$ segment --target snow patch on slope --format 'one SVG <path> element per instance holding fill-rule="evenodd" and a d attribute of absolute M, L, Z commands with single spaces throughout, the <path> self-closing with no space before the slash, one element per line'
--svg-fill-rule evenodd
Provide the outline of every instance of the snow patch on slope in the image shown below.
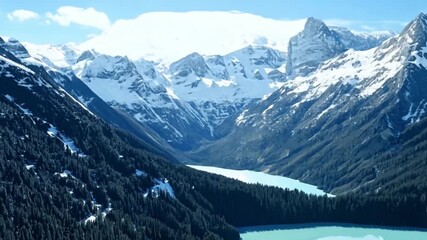
<path fill-rule="evenodd" d="M 402 69 L 404 59 L 395 57 L 399 53 L 399 49 L 395 49 L 391 52 L 384 54 L 388 49 L 376 48 L 364 51 L 358 51 L 350 50 L 336 57 L 325 62 L 312 74 L 306 77 L 297 77 L 292 81 L 286 82 L 281 90 L 283 94 L 296 93 L 305 95 L 303 101 L 308 101 L 318 97 L 332 85 L 339 83 L 352 85 L 360 90 L 360 97 L 365 98 L 370 96 L 383 86 L 386 81 L 394 76 Z"/>
<path fill-rule="evenodd" d="M 35 74 L 32 70 L 21 64 L 15 62 L 11 60 L 0 55 L 0 61 L 3 61 L 4 63 L 0 65 L 1 67 L 6 68 L 10 66 L 13 66 L 25 71 L 29 73 L 34 75 Z"/>
<path fill-rule="evenodd" d="M 71 153 L 78 153 L 80 157 L 85 157 L 86 155 L 82 153 L 82 151 L 77 147 L 72 139 L 66 136 L 60 132 L 59 131 L 57 128 L 50 124 L 50 126 L 47 132 L 49 136 L 58 138 L 64 145 L 64 149 L 69 149 Z"/>
<path fill-rule="evenodd" d="M 152 194 L 153 192 L 158 194 L 160 192 L 166 192 L 170 197 L 174 199 L 176 198 L 175 195 L 174 191 L 172 187 L 169 183 L 168 179 L 164 178 L 166 179 L 160 180 L 161 179 L 156 179 L 154 180 L 156 185 L 151 188 Z"/>

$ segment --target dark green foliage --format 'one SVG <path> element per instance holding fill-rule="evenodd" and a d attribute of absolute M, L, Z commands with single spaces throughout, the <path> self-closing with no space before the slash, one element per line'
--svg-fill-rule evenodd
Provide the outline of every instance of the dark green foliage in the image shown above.
<path fill-rule="evenodd" d="M 238 232 L 223 219 L 204 209 L 195 201 L 195 209 L 189 209 L 177 199 L 173 199 L 163 192 L 157 197 L 143 196 L 155 183 L 153 178 L 169 177 L 173 164 L 150 152 L 151 147 L 128 134 L 114 129 L 76 104 L 50 80 L 53 87 L 40 86 L 36 82 L 36 78 L 18 69 L 11 68 L 14 77 L 8 77 L 5 71 L 0 72 L 0 181 L 0 239 L 199 239 L 239 239 Z M 56 137 L 49 136 L 47 132 L 51 125 L 57 127 L 63 135 L 70 137 L 86 156 L 73 153 Z M 25 78 L 31 88 L 18 86 L 17 80 Z M 148 176 L 136 176 L 136 169 L 144 170 Z M 98 216 L 94 222 L 84 222 L 90 216 Z M 24 115 L 23 108 L 31 110 L 32 115 Z M 13 96 L 13 101 L 8 100 L 7 96 Z"/>
<path fill-rule="evenodd" d="M 419 122 L 414 124 L 401 134 L 397 139 L 400 143 L 400 147 L 396 148 L 391 151 L 373 156 L 371 160 L 375 159 L 378 163 L 376 167 L 375 179 L 372 183 L 360 188 L 360 192 L 369 192 L 378 195 L 398 195 L 407 196 L 415 198 L 425 198 L 427 191 L 427 119 L 424 119 Z"/>

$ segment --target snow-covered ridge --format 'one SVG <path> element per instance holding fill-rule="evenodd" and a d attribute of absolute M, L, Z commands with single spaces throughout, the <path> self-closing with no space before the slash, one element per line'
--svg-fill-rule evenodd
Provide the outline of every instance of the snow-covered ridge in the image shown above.
<path fill-rule="evenodd" d="M 46 64 L 51 67 L 58 67 L 60 68 L 67 67 L 75 63 L 77 59 L 83 52 L 74 44 L 56 45 L 38 45 L 26 42 L 22 43 L 28 51 L 31 56 L 40 60 Z"/>
<path fill-rule="evenodd" d="M 395 35 L 394 33 L 390 32 L 375 33 L 371 34 L 367 33 L 356 33 L 348 29 L 341 27 L 330 27 L 320 20 L 309 17 L 303 30 L 295 36 L 290 39 L 288 49 L 287 73 L 296 76 L 305 76 L 317 69 L 319 64 L 326 60 L 330 59 L 344 52 L 349 49 L 360 50 L 365 50 L 373 48 L 379 45 L 385 40 Z"/>
<path fill-rule="evenodd" d="M 8 66 L 13 66 L 25 71 L 31 74 L 35 74 L 32 70 L 23 65 L 19 63 L 17 63 L 9 59 L 2 56 L 0 56 L 0 61 L 5 62 L 2 64 L 0 64 L 0 67 L 5 68 L 10 67 Z"/>
<path fill-rule="evenodd" d="M 164 28 L 173 27 L 181 21 L 190 21 L 196 25 L 206 21 L 211 21 L 208 25 L 204 25 L 205 30 L 215 35 L 210 41 L 224 38 L 226 41 L 254 36 L 250 35 L 234 36 L 234 32 L 254 30 L 245 28 L 256 20 L 256 26 L 264 27 L 256 36 L 257 41 L 246 41 L 237 45 L 229 44 L 217 48 L 209 42 L 202 42 L 204 49 L 186 38 L 187 48 L 164 41 L 156 35 L 137 42 L 126 43 L 126 41 L 136 41 L 139 37 L 130 36 L 124 39 L 120 34 L 120 41 L 113 46 L 118 48 L 132 46 L 132 54 L 146 47 L 146 41 L 155 40 L 153 55 L 147 59 L 124 56 L 129 53 L 122 49 L 112 56 L 94 51 L 103 44 L 96 45 L 95 50 L 82 51 L 82 46 L 65 45 L 61 46 L 41 46 L 25 44 L 32 57 L 41 63 L 45 68 L 65 74 L 71 79 L 78 77 L 97 95 L 109 105 L 126 113 L 142 123 L 147 125 L 167 142 L 189 149 L 192 144 L 196 145 L 200 142 L 213 140 L 223 135 L 216 130 L 227 120 L 237 117 L 247 106 L 265 99 L 293 78 L 287 75 L 286 68 L 288 57 L 286 53 L 288 39 L 302 29 L 302 25 L 311 25 L 305 20 L 291 22 L 266 19 L 255 15 L 232 12 L 216 12 L 205 15 L 205 12 L 192 12 L 190 13 L 152 13 L 140 16 L 137 21 L 143 22 L 161 17 L 165 14 L 181 19 L 174 22 L 169 19 Z M 163 59 L 162 52 L 157 50 L 165 50 L 164 45 L 172 46 L 177 54 L 182 50 L 183 58 L 173 62 L 171 58 Z M 247 21 L 230 34 L 216 36 L 217 32 L 225 31 L 229 27 L 215 28 L 224 24 L 236 24 L 231 19 L 238 19 Z M 109 38 L 116 33 L 114 27 L 96 39 Z M 159 32 L 152 25 L 146 25 L 139 29 Z M 91 99 L 77 96 L 80 101 L 87 103 Z M 203 31 L 197 34 L 189 35 L 195 38 L 203 37 Z M 321 21 L 309 18 L 314 22 L 327 28 Z M 120 23 L 128 27 L 136 22 L 125 22 Z M 167 35 L 182 34 L 162 30 Z M 115 41 L 107 41 L 109 45 Z M 292 27 L 291 31 L 285 26 Z M 202 18 L 200 22 L 194 20 Z M 225 22 L 229 17 L 230 21 Z M 207 47 L 208 51 L 203 51 Z"/>
<path fill-rule="evenodd" d="M 188 101 L 203 102 L 210 101 L 218 103 L 229 101 L 231 102 L 240 101 L 243 99 L 260 99 L 265 95 L 269 94 L 280 87 L 286 79 L 286 75 L 284 69 L 286 58 L 285 54 L 281 52 L 267 47 L 259 46 L 248 46 L 223 56 L 219 55 L 208 56 L 204 57 L 196 53 L 191 54 L 180 60 L 172 64 L 169 70 L 169 78 L 175 93 L 179 98 Z"/>
<path fill-rule="evenodd" d="M 331 86 L 339 83 L 352 85 L 360 90 L 360 97 L 364 98 L 370 96 L 383 86 L 385 82 L 394 76 L 405 66 L 406 58 L 402 56 L 404 50 L 409 51 L 410 42 L 401 47 L 396 46 L 407 36 L 397 36 L 388 40 L 376 48 L 372 48 L 364 51 L 358 51 L 351 49 L 335 57 L 321 63 L 317 70 L 307 76 L 297 76 L 291 81 L 286 82 L 281 90 L 281 94 L 296 94 L 303 95 L 303 102 L 319 97 L 324 92 Z"/>
<path fill-rule="evenodd" d="M 382 88 L 386 81 L 395 76 L 398 72 L 404 68 L 406 61 L 405 54 L 401 51 L 408 51 L 412 42 L 404 40 L 408 36 L 404 35 L 402 36 L 397 36 L 386 41 L 376 48 L 369 49 L 364 51 L 358 51 L 351 49 L 330 59 L 320 63 L 316 70 L 310 73 L 306 76 L 296 76 L 290 81 L 285 82 L 280 90 L 282 96 L 281 99 L 285 96 L 294 96 L 301 99 L 291 107 L 296 110 L 302 103 L 316 99 L 319 97 L 330 87 L 337 84 L 348 84 L 355 88 L 359 89 L 358 98 L 365 98 L 371 96 L 378 90 Z M 242 112 L 236 125 L 247 122 L 254 114 L 249 112 Z M 316 119 L 319 119 L 325 113 L 337 105 L 327 107 Z M 271 110 L 271 105 L 265 108 L 264 111 Z M 261 101 L 272 101 L 266 98 Z M 396 46 L 403 43 L 402 47 Z M 416 63 L 421 62 L 419 59 Z"/>

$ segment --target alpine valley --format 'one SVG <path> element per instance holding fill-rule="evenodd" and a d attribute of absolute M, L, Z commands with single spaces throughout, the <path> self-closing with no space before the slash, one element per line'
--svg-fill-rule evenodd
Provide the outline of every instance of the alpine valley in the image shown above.
<path fill-rule="evenodd" d="M 189 52 L 179 57 L 129 56 L 125 54 L 112 55 L 103 49 L 106 43 L 121 45 L 130 39 L 114 42 L 114 37 L 107 34 L 80 45 L 36 45 L 5 36 L 0 39 L 0 239 L 239 239 L 238 227 L 273 224 L 332 222 L 394 226 L 427 227 L 427 15 L 421 13 L 399 33 L 387 32 L 362 33 L 339 27 L 328 26 L 320 20 L 313 18 L 294 23 L 295 36 L 281 37 L 280 29 L 246 40 L 247 45 L 226 53 Z M 288 177 L 317 186 L 331 195 L 317 196 L 298 191 L 245 183 L 192 169 L 185 164 L 252 170 Z M 248 14 L 213 12 L 211 17 L 248 21 L 273 23 Z M 164 19 L 165 15 L 159 13 L 145 17 L 150 21 Z M 184 15 L 198 16 L 198 13 L 180 13 Z"/>

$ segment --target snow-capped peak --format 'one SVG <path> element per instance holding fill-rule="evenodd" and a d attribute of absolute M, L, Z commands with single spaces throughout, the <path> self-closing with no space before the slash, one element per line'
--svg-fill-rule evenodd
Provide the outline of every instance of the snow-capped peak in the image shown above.
<path fill-rule="evenodd" d="M 170 72 L 174 75 L 178 77 L 186 77 L 190 74 L 193 73 L 197 76 L 199 77 L 203 77 L 208 73 L 209 69 L 203 57 L 198 53 L 194 52 L 187 56 L 170 65 Z"/>
<path fill-rule="evenodd" d="M 220 102 L 233 102 L 251 99 L 261 99 L 264 95 L 269 94 L 275 89 L 281 86 L 282 82 L 286 79 L 283 66 L 286 60 L 284 53 L 264 46 L 253 46 L 251 45 L 223 56 L 217 55 L 204 57 L 196 53 L 191 54 L 184 58 L 176 62 L 171 64 L 169 71 L 172 84 L 176 93 L 180 99 L 199 102 L 209 101 Z"/>
<path fill-rule="evenodd" d="M 78 48 L 72 43 L 60 45 L 38 45 L 25 42 L 23 44 L 30 54 L 32 56 L 39 59 L 53 68 L 61 68 L 68 67 L 76 63 L 77 58 L 81 55 L 82 51 Z"/>
<path fill-rule="evenodd" d="M 309 17 L 306 22 L 303 30 L 304 34 L 307 34 L 316 35 L 320 33 L 324 33 L 326 34 L 330 32 L 329 28 L 328 28 L 324 22 L 318 19 L 311 17 Z"/>
<path fill-rule="evenodd" d="M 301 75 L 306 75 L 316 69 L 318 64 L 343 52 L 347 49 L 338 38 L 338 36 L 333 32 L 320 20 L 313 18 L 308 18 L 303 31 L 298 34 L 298 35 L 291 38 L 288 45 L 288 60 L 286 69 L 288 74 Z"/>
<path fill-rule="evenodd" d="M 89 60 L 93 60 L 98 54 L 93 50 L 87 50 L 85 51 L 77 58 L 76 63 L 81 62 L 79 61 Z"/>
<path fill-rule="evenodd" d="M 425 42 L 427 33 L 427 15 L 423 13 L 420 13 L 417 17 L 406 26 L 399 36 L 402 38 L 405 38 L 406 41 L 410 43 L 421 43 Z"/>
<path fill-rule="evenodd" d="M 282 94 L 297 94 L 302 102 L 310 101 L 319 97 L 330 87 L 337 84 L 348 84 L 357 89 L 359 98 L 365 98 L 370 96 L 383 87 L 385 83 L 396 75 L 399 71 L 403 69 L 408 60 L 411 53 L 414 50 L 412 38 L 405 34 L 401 34 L 387 40 L 377 47 L 362 51 L 358 51 L 353 49 L 348 50 L 328 60 L 319 63 L 318 67 L 312 71 L 310 75 L 305 76 L 303 75 L 297 76 L 290 81 L 286 82 L 281 90 Z M 409 24 L 407 28 L 412 29 L 419 25 Z M 415 31 L 409 30 L 410 34 Z M 295 107 L 300 105 L 296 103 Z M 426 46 L 424 41 L 423 46 Z"/>

